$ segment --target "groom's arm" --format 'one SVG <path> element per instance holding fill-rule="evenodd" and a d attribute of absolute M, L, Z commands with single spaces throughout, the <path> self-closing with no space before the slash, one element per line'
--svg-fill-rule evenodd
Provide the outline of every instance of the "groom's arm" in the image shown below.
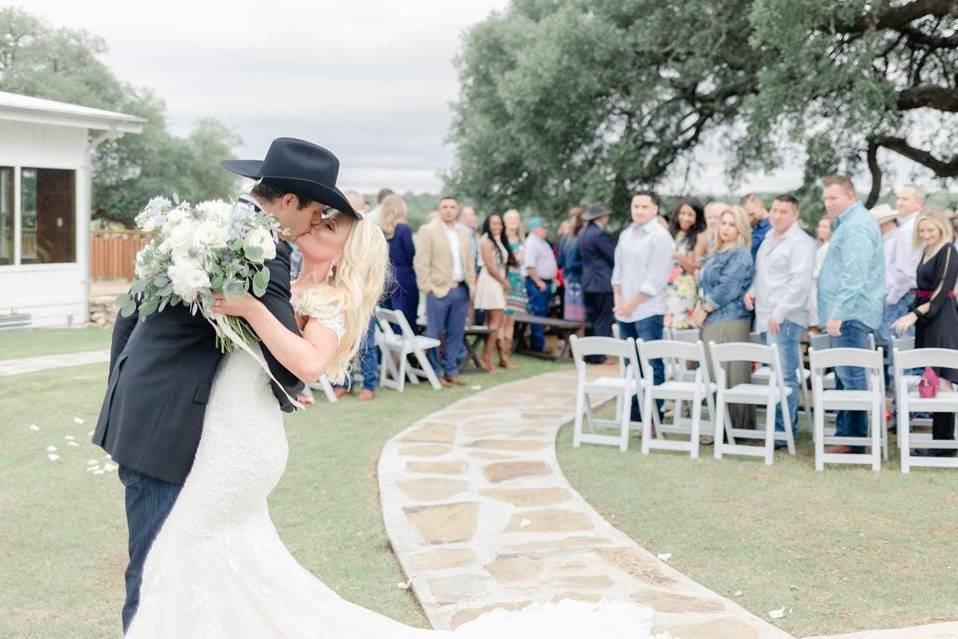
<path fill-rule="evenodd" d="M 118 358 L 126 346 L 132 333 L 136 326 L 139 318 L 139 312 L 134 312 L 127 316 L 123 316 L 121 312 L 117 314 L 111 339 L 111 344 L 109 371 L 111 374 Z"/>

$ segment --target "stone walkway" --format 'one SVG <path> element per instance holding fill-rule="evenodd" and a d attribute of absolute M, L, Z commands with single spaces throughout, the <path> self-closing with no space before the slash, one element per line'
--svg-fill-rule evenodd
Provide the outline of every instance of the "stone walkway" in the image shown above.
<path fill-rule="evenodd" d="M 0 360 L 0 377 L 29 373 L 50 369 L 109 362 L 110 349 L 86 351 L 67 354 L 60 354 L 16 359 Z"/>
<path fill-rule="evenodd" d="M 435 628 L 453 628 L 493 608 L 519 609 L 534 601 L 583 600 L 630 600 L 654 609 L 657 633 L 667 630 L 680 639 L 785 639 L 791 636 L 674 570 L 606 522 L 566 481 L 556 462 L 554 443 L 559 428 L 573 418 L 575 406 L 575 372 L 563 371 L 491 388 L 429 416 L 393 438 L 384 448 L 379 464 L 379 480 L 386 527 L 393 549 L 429 619 Z"/>
<path fill-rule="evenodd" d="M 656 632 L 668 631 L 677 639 L 792 639 L 788 634 L 678 572 L 607 523 L 568 483 L 557 464 L 554 445 L 559 428 L 573 419 L 575 407 L 575 372 L 562 371 L 491 388 L 424 418 L 386 443 L 379 462 L 379 484 L 387 534 L 412 588 L 434 628 L 453 628 L 495 608 L 517 609 L 534 602 L 550 602 L 568 598 L 593 601 L 601 599 L 636 601 L 655 610 Z M 892 630 L 877 630 L 815 639 L 958 639 L 958 622 Z"/>

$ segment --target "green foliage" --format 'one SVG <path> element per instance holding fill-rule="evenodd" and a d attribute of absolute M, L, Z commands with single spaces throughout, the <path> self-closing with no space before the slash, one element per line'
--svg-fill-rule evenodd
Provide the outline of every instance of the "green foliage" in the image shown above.
<path fill-rule="evenodd" d="M 163 101 L 150 90 L 137 88 L 119 80 L 99 58 L 108 50 L 103 40 L 84 31 L 52 27 L 45 21 L 18 7 L 0 8 L 0 90 L 136 115 L 148 119 L 141 134 L 131 134 L 99 145 L 94 160 L 93 205 L 95 216 L 131 223 L 134 216 L 153 195 L 174 194 L 193 202 L 233 196 L 237 183 L 235 177 L 219 167 L 219 160 L 234 157 L 233 149 L 241 143 L 241 138 L 216 120 L 205 118 L 196 122 L 190 135 L 184 139 L 168 132 Z"/>
<path fill-rule="evenodd" d="M 943 178 L 958 177 L 958 159 L 953 156 L 958 100 L 954 1 L 944 0 L 900 4 L 881 0 L 822 2 L 818 0 L 730 0 L 722 3 L 681 0 L 514 0 L 506 10 L 493 15 L 467 32 L 458 63 L 461 90 L 450 138 L 456 148 L 455 167 L 445 176 L 448 188 L 495 209 L 532 207 L 538 213 L 556 218 L 572 205 L 598 200 L 624 211 L 631 189 L 654 185 L 690 166 L 691 154 L 709 132 L 723 144 L 732 183 L 746 171 L 778 169 L 786 158 L 806 157 L 804 188 L 807 198 L 820 176 L 839 170 L 859 174 L 867 163 L 879 190 L 882 170 L 876 149 L 883 148 L 913 159 Z"/>

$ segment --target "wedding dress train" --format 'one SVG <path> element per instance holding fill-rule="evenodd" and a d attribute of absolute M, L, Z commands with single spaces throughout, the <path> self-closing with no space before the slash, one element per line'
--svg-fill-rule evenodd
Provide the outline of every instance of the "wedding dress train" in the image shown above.
<path fill-rule="evenodd" d="M 175 505 L 155 541 L 144 566 L 139 609 L 126 635 L 127 639 L 474 639 L 527 639 L 538 636 L 553 639 L 646 639 L 651 637 L 651 612 L 628 603 L 591 604 L 569 600 L 516 612 L 494 611 L 454 631 L 434 631 L 410 627 L 344 600 L 296 562 L 279 537 L 268 513 L 267 498 L 284 473 L 288 451 L 281 412 L 269 386 L 268 378 L 253 358 L 242 352 L 226 355 L 215 379 L 194 464 Z"/>

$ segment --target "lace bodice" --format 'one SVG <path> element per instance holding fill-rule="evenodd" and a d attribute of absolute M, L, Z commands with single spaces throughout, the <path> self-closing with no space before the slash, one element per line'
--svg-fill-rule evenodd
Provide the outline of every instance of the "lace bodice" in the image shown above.
<path fill-rule="evenodd" d="M 341 340 L 345 332 L 345 317 L 343 311 L 343 303 L 341 298 L 330 292 L 329 287 L 315 287 L 311 288 L 293 289 L 291 297 L 291 303 L 295 313 L 301 316 L 314 319 L 322 325 L 335 333 L 337 340 Z"/>

